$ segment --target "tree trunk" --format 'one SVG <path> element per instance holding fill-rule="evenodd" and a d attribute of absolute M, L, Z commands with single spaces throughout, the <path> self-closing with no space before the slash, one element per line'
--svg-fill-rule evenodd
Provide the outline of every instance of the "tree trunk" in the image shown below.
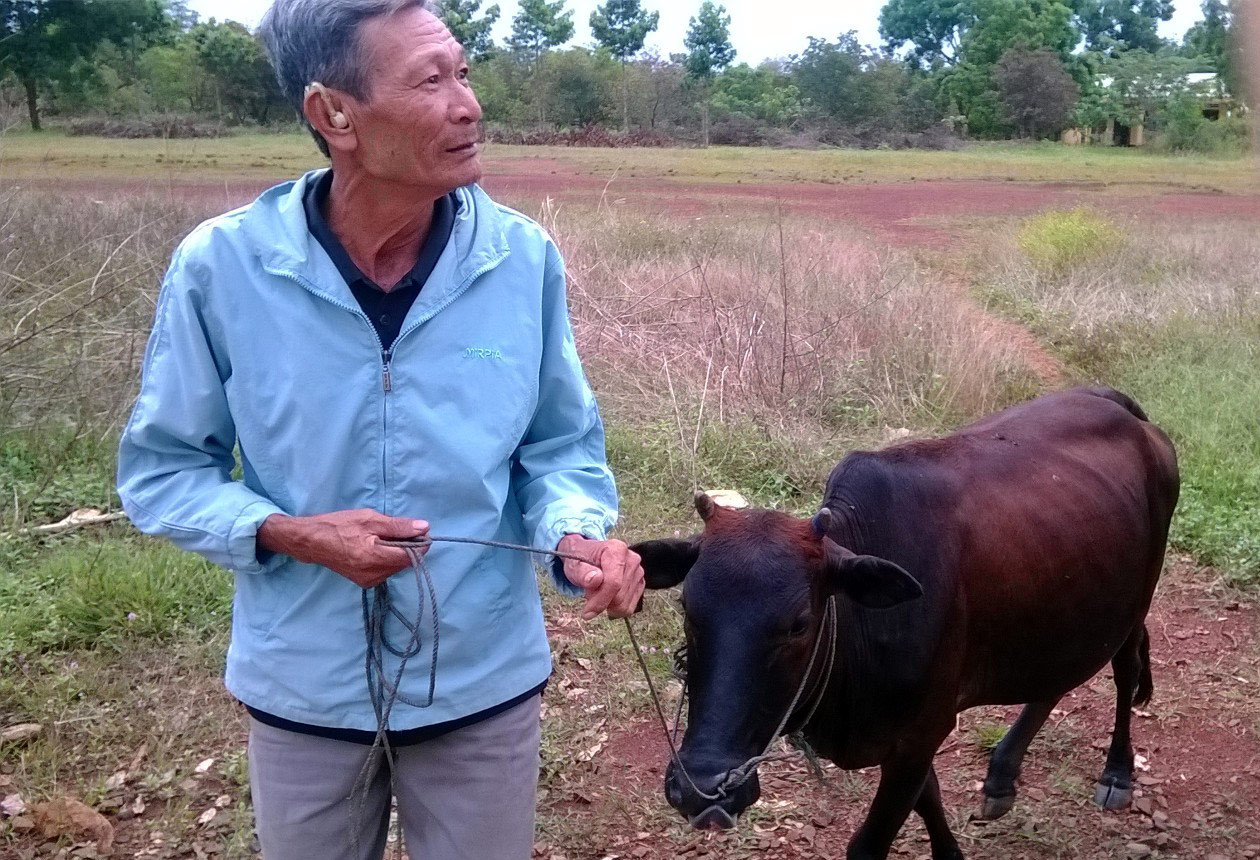
<path fill-rule="evenodd" d="M 26 76 L 21 79 L 26 92 L 28 112 L 32 130 L 37 132 L 41 130 L 38 101 L 37 83 L 33 76 Z"/>
<path fill-rule="evenodd" d="M 710 116 L 709 93 L 709 87 L 707 81 L 703 87 L 702 102 L 702 133 L 703 147 L 708 148 L 710 144 Z"/>
<path fill-rule="evenodd" d="M 622 62 L 623 115 L 623 133 L 628 134 L 629 130 L 628 109 L 628 69 L 626 60 L 623 57 Z"/>

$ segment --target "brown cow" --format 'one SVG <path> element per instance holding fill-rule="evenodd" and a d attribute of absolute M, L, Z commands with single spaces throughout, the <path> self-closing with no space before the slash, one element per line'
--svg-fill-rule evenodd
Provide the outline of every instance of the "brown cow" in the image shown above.
<path fill-rule="evenodd" d="M 798 729 L 820 754 L 846 769 L 881 766 L 880 784 L 866 819 L 849 843 L 849 860 L 883 859 L 912 809 L 928 826 L 934 860 L 962 858 L 942 806 L 932 758 L 962 710 L 980 705 L 1027 704 L 993 755 L 984 787 L 983 817 L 996 818 L 1011 809 L 1023 753 L 1060 698 L 1111 662 L 1117 687 L 1116 728 L 1094 800 L 1110 810 L 1124 808 L 1132 799 L 1131 705 L 1148 699 L 1152 689 L 1145 619 L 1160 572 L 1180 482 L 1173 445 L 1129 397 L 1109 389 L 1074 389 L 1010 408 L 947 437 L 849 455 L 831 474 L 820 514 L 804 522 L 771 510 L 734 511 L 697 498 L 705 529 L 691 538 L 638 544 L 650 588 L 682 583 L 688 653 L 689 729 L 666 775 L 667 800 L 697 827 L 727 826 L 759 796 L 755 770 L 741 766 L 761 753 L 790 709 L 786 731 Z"/>

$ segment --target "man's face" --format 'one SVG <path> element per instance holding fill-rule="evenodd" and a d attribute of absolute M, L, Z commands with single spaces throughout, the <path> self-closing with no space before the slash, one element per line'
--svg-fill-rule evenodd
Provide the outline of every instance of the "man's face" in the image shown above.
<path fill-rule="evenodd" d="M 468 81 L 468 68 L 461 45 L 438 18 L 425 9 L 414 7 L 397 14 L 378 17 L 365 22 L 360 34 L 361 55 L 369 84 L 367 100 L 348 100 L 357 139 L 356 156 L 364 170 L 375 178 L 431 190 L 440 195 L 478 180 L 481 176 L 479 126 L 482 112 Z"/>

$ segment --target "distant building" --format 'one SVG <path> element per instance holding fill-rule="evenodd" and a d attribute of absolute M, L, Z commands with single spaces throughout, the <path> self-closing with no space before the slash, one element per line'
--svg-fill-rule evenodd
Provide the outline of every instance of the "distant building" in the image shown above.
<path fill-rule="evenodd" d="M 1093 128 L 1071 128 L 1062 133 L 1061 141 L 1069 145 L 1094 144 L 1112 146 L 1140 147 L 1146 144 L 1146 114 L 1136 99 L 1131 99 L 1125 104 L 1142 117 L 1139 121 L 1127 124 L 1115 118 L 1109 118 L 1104 126 Z M 1197 72 L 1187 74 L 1184 79 L 1184 90 L 1198 99 L 1204 118 L 1214 121 L 1244 114 L 1247 110 L 1245 105 L 1227 91 L 1219 75 L 1211 72 Z M 1101 78 L 1098 83 L 1105 88 L 1109 88 L 1114 84 L 1111 78 Z M 1172 98 L 1176 93 L 1169 92 L 1167 97 Z"/>

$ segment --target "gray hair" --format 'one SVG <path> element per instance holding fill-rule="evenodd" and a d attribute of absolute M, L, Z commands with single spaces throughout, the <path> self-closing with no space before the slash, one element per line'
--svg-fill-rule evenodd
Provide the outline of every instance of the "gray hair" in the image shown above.
<path fill-rule="evenodd" d="M 281 91 L 312 135 L 325 156 L 330 155 L 327 143 L 305 118 L 303 108 L 306 87 L 313 82 L 320 82 L 362 100 L 370 96 L 370 85 L 360 53 L 359 30 L 363 22 L 378 16 L 396 13 L 412 7 L 430 8 L 429 0 L 275 0 L 262 19 L 259 31 L 276 74 Z"/>

